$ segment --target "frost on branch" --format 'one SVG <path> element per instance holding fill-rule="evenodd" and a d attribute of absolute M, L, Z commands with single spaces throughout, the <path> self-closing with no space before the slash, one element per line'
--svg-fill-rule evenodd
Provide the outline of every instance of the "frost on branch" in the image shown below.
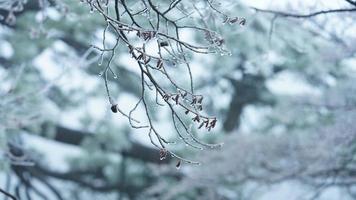
<path fill-rule="evenodd" d="M 103 77 L 111 109 L 115 113 L 120 113 L 127 118 L 133 128 L 144 128 L 148 130 L 148 134 L 152 144 L 159 149 L 160 160 L 165 159 L 167 154 L 178 159 L 177 168 L 184 162 L 194 164 L 200 163 L 188 160 L 177 155 L 170 150 L 168 146 L 171 142 L 167 140 L 157 131 L 156 126 L 149 111 L 151 106 L 146 97 L 150 94 L 155 95 L 156 105 L 168 107 L 171 113 L 172 122 L 179 137 L 186 145 L 196 149 L 217 148 L 222 144 L 208 144 L 201 141 L 192 134 L 190 125 L 185 121 L 184 114 L 191 119 L 191 123 L 195 124 L 197 128 L 209 131 L 215 127 L 218 120 L 214 117 L 204 114 L 203 96 L 195 93 L 190 61 L 191 57 L 195 54 L 210 54 L 231 55 L 225 46 L 225 41 L 218 31 L 212 29 L 213 25 L 210 19 L 211 17 L 220 24 L 245 24 L 245 18 L 230 16 L 220 11 L 220 4 L 212 0 L 190 1 L 179 0 L 163 1 L 141 0 L 130 1 L 120 0 L 81 0 L 84 6 L 88 6 L 89 12 L 101 15 L 105 24 L 102 46 L 91 46 L 100 53 L 100 60 L 98 64 L 102 69 L 99 75 Z M 108 77 L 119 78 L 120 74 L 116 74 L 112 64 L 118 48 L 123 46 L 138 65 L 133 67 L 139 68 L 141 79 L 141 97 L 129 113 L 124 113 L 111 95 L 109 87 Z M 182 87 L 169 72 L 174 67 L 186 69 L 189 79 L 189 88 Z M 144 124 L 134 118 L 133 113 L 139 106 L 143 106 L 148 123 Z M 199 45 L 185 39 L 187 33 L 200 37 Z M 109 33 L 115 36 L 115 43 L 109 46 L 106 38 Z"/>

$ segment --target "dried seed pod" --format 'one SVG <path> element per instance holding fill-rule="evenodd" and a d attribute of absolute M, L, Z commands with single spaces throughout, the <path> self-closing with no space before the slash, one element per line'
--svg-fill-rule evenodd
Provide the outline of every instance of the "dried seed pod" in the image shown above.
<path fill-rule="evenodd" d="M 197 103 L 197 100 L 195 96 L 194 96 L 192 100 L 191 106 L 192 105 L 193 105 Z"/>
<path fill-rule="evenodd" d="M 160 59 L 159 61 L 158 59 L 157 66 L 155 66 L 159 69 L 161 69 L 163 65 L 163 61 Z"/>
<path fill-rule="evenodd" d="M 148 59 L 145 60 L 145 65 L 146 65 L 150 62 L 151 58 L 149 56 Z"/>
<path fill-rule="evenodd" d="M 240 19 L 237 17 L 230 19 L 229 22 L 231 24 L 235 23 Z"/>
<path fill-rule="evenodd" d="M 246 24 L 246 19 L 245 18 L 241 18 L 239 23 L 242 27 L 243 26 Z"/>
<path fill-rule="evenodd" d="M 203 109 L 202 105 L 198 105 L 197 108 L 199 111 L 202 111 Z"/>
<path fill-rule="evenodd" d="M 205 121 L 205 125 L 206 123 L 205 128 L 208 128 L 209 124 L 209 119 Z"/>
<path fill-rule="evenodd" d="M 203 122 L 199 125 L 198 129 L 200 129 L 204 126 L 205 122 Z"/>
<path fill-rule="evenodd" d="M 230 22 L 230 17 L 228 17 L 226 16 L 223 22 L 224 24 L 228 22 L 229 20 Z"/>
<path fill-rule="evenodd" d="M 181 92 L 181 95 L 184 99 L 187 95 L 187 92 L 186 91 L 182 91 L 184 92 Z"/>
<path fill-rule="evenodd" d="M 161 148 L 159 152 L 160 156 L 160 160 L 162 160 L 166 159 L 167 154 L 167 150 L 164 148 L 162 148 L 162 150 Z"/>
<path fill-rule="evenodd" d="M 191 119 L 194 121 L 195 123 L 195 121 L 200 122 L 200 118 L 199 115 L 195 115 L 197 116 Z"/>
<path fill-rule="evenodd" d="M 197 101 L 197 103 L 201 104 L 203 100 L 203 96 L 201 96 Z"/>
<path fill-rule="evenodd" d="M 210 127 L 213 128 L 215 127 L 217 120 L 216 118 L 214 119 L 210 122 Z"/>
<path fill-rule="evenodd" d="M 164 100 L 168 101 L 170 96 L 168 94 L 164 94 L 163 97 Z"/>
<path fill-rule="evenodd" d="M 159 45 L 161 47 L 165 47 L 169 45 L 167 41 L 162 41 L 164 42 L 160 42 Z"/>
<path fill-rule="evenodd" d="M 176 95 L 174 99 L 175 102 L 178 106 L 179 100 L 179 95 Z"/>
<path fill-rule="evenodd" d="M 117 113 L 118 111 L 117 104 L 113 104 L 111 107 L 111 111 L 114 113 Z"/>
<path fill-rule="evenodd" d="M 179 169 L 180 169 L 181 165 L 181 160 L 178 160 L 177 165 L 176 163 L 176 168 Z"/>
<path fill-rule="evenodd" d="M 217 46 L 222 46 L 225 42 L 226 41 L 222 38 L 219 38 L 214 41 Z"/>

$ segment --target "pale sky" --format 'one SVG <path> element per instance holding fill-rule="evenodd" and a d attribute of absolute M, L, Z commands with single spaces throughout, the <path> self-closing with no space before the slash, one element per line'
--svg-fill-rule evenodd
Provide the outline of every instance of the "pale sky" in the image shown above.
<path fill-rule="evenodd" d="M 296 0 L 292 1 L 284 0 L 242 0 L 240 1 L 248 5 L 260 8 L 271 8 L 269 9 L 276 8 L 280 8 L 289 5 L 293 7 L 298 6 L 298 7 L 302 6 L 302 8 L 306 8 L 316 6 L 316 8 L 322 8 L 320 7 L 329 8 L 334 8 L 340 6 L 340 7 L 346 5 L 346 3 L 342 0 L 327 0 L 329 1 L 321 0 Z M 305 9 L 301 9 L 302 12 Z"/>

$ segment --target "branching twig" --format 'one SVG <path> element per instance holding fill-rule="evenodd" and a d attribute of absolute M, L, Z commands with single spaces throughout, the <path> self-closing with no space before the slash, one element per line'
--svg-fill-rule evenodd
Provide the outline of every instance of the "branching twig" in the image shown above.
<path fill-rule="evenodd" d="M 81 0 L 89 5 L 91 11 L 95 11 L 103 17 L 106 23 L 103 33 L 103 40 L 102 47 L 93 46 L 100 52 L 101 58 L 99 65 L 101 66 L 104 58 L 108 55 L 106 65 L 100 74 L 104 78 L 107 95 L 113 112 L 119 112 L 129 119 L 130 125 L 134 128 L 147 128 L 151 143 L 160 150 L 162 159 L 168 153 L 179 160 L 179 167 L 181 161 L 194 164 L 198 163 L 183 158 L 170 151 L 166 145 L 171 144 L 158 133 L 148 107 L 150 106 L 146 99 L 150 91 L 154 91 L 157 105 L 170 107 L 174 128 L 179 137 L 186 145 L 198 149 L 203 149 L 203 147 L 216 148 L 222 145 L 208 144 L 202 142 L 192 134 L 179 110 L 183 111 L 200 128 L 205 128 L 209 131 L 215 127 L 217 121 L 216 117 L 210 117 L 203 114 L 203 96 L 195 94 L 192 71 L 189 62 L 189 54 L 208 54 L 212 53 L 227 54 L 224 45 L 224 40 L 216 31 L 210 30 L 207 20 L 194 3 L 191 8 L 195 10 L 192 14 L 185 11 L 188 4 L 180 0 L 159 3 L 151 0 L 138 0 L 134 1 L 116 0 L 112 3 L 108 0 Z M 122 112 L 114 101 L 110 92 L 108 80 L 109 73 L 117 77 L 112 68 L 111 64 L 115 56 L 115 51 L 121 43 L 137 63 L 141 74 L 141 97 L 129 114 Z M 185 65 L 189 76 L 189 90 L 180 85 L 168 72 L 168 67 Z M 221 18 L 221 22 L 231 24 L 237 23 L 242 25 L 246 22 L 244 18 L 230 17 L 219 10 L 211 0 L 204 0 L 207 10 Z M 207 44 L 196 45 L 182 39 L 183 30 L 188 30 L 204 36 Z M 148 125 L 135 125 L 141 122 L 132 118 L 133 112 L 142 104 L 148 121 Z M 203 22 L 203 27 L 185 22 L 185 19 L 192 17 L 194 12 L 199 13 L 199 21 Z M 116 42 L 113 47 L 109 48 L 105 41 L 107 32 L 112 32 L 116 37 Z M 157 52 L 147 49 L 145 45 L 154 41 L 157 45 Z M 162 74 L 168 84 L 156 77 Z M 187 136 L 182 135 L 180 128 L 184 130 Z M 115 13 L 110 13 L 112 5 Z M 158 102 L 161 98 L 164 104 Z"/>

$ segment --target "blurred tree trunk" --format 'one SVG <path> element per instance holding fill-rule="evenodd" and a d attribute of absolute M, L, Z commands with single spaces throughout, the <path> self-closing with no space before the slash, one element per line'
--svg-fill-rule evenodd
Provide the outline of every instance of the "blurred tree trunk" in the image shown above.
<path fill-rule="evenodd" d="M 231 99 L 223 126 L 224 131 L 230 133 L 234 130 L 239 128 L 240 124 L 241 116 L 243 114 L 243 110 L 246 106 L 258 103 L 265 104 L 270 103 L 270 100 L 266 99 L 265 97 L 268 92 L 265 86 L 266 77 L 258 74 L 246 74 L 244 68 L 245 61 L 243 58 L 237 69 L 242 71 L 242 78 L 238 80 L 234 79 L 230 77 L 227 77 L 231 83 L 233 87 L 233 95 Z"/>

